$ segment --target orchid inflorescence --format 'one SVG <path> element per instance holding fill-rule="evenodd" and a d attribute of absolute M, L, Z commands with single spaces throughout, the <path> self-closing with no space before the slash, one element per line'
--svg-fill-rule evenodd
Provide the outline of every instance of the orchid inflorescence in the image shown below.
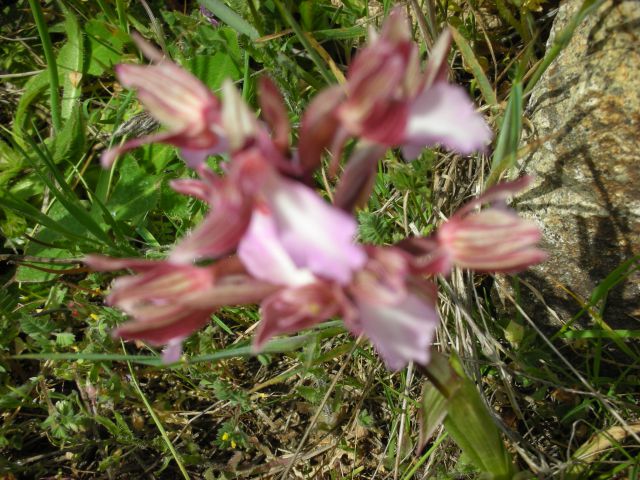
<path fill-rule="evenodd" d="M 118 337 L 165 345 L 164 358 L 167 363 L 180 359 L 182 340 L 206 324 L 214 311 L 224 306 L 260 303 L 261 317 L 253 343 L 256 353 L 272 336 L 293 333 L 339 315 L 350 333 L 367 336 L 390 370 L 400 369 L 411 361 L 426 365 L 438 322 L 436 275 L 448 275 L 455 266 L 486 272 L 516 272 L 543 260 L 546 255 L 536 247 L 541 235 L 535 224 L 521 219 L 505 205 L 507 197 L 523 187 L 528 178 L 495 186 L 457 212 L 430 237 L 410 237 L 395 245 L 382 247 L 355 243 L 357 224 L 351 212 L 369 197 L 378 163 L 388 148 L 400 147 L 407 159 L 415 158 L 424 147 L 439 145 L 463 154 L 484 149 L 491 140 L 491 131 L 462 88 L 448 83 L 447 56 L 452 39 L 446 30 L 435 44 L 425 69 L 421 72 L 417 45 L 411 39 L 407 17 L 395 9 L 350 66 L 345 84 L 327 88 L 316 96 L 302 117 L 297 150 L 290 147 L 290 126 L 282 97 L 273 82 L 264 76 L 259 82 L 259 100 L 264 123 L 258 120 L 229 81 L 223 84 L 222 101 L 193 76 L 169 60 L 137 36 L 136 41 L 152 65 L 117 65 L 116 73 L 123 86 L 135 89 L 142 104 L 165 126 L 167 131 L 127 142 L 102 154 L 103 166 L 109 167 L 119 154 L 144 144 L 159 142 L 174 145 L 200 178 L 172 181 L 175 191 L 204 200 L 211 208 L 204 221 L 177 244 L 165 260 L 120 259 L 91 255 L 84 262 L 97 272 L 129 268 L 136 274 L 115 279 L 107 301 L 133 318 L 113 331 Z M 326 150 L 333 154 L 330 169 L 335 175 L 344 145 L 352 138 L 358 141 L 336 186 L 333 205 L 327 202 L 310 186 Z M 209 155 L 227 153 L 223 176 L 215 173 L 204 162 Z M 475 208 L 490 203 L 484 211 Z"/>

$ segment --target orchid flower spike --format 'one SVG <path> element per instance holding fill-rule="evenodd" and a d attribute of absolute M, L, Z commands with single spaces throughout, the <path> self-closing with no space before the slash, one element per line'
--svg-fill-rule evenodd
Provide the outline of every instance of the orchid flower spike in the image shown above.
<path fill-rule="evenodd" d="M 319 94 L 311 103 L 302 120 L 299 149 L 302 163 L 309 169 L 317 165 L 325 148 L 338 153 L 348 137 L 357 137 L 389 147 L 401 147 L 406 160 L 415 159 L 424 148 L 439 145 L 462 154 L 467 154 L 484 149 L 492 138 L 492 132 L 481 115 L 477 112 L 468 94 L 462 87 L 448 83 L 448 71 L 447 58 L 451 43 L 451 32 L 445 29 L 432 49 L 424 73 L 420 68 L 418 47 L 411 37 L 407 16 L 402 9 L 396 8 L 390 13 L 383 26 L 381 33 L 372 35 L 367 46 L 359 52 L 349 69 L 346 85 L 332 87 Z"/>

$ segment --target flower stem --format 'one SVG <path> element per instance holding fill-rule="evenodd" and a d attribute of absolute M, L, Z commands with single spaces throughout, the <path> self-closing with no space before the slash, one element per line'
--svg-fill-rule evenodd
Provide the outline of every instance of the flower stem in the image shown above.
<path fill-rule="evenodd" d="M 61 128 L 62 124 L 61 117 L 61 101 L 59 93 L 59 80 L 56 60 L 53 51 L 52 45 L 47 26 L 45 22 L 41 7 L 38 0 L 29 0 L 30 7 L 36 24 L 43 48 L 44 54 L 48 69 L 50 85 L 50 93 L 51 113 L 53 129 L 54 133 L 58 132 Z"/>

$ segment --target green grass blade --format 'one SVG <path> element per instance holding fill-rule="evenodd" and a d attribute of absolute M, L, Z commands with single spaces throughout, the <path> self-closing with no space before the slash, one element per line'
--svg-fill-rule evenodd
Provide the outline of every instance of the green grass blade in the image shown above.
<path fill-rule="evenodd" d="M 8 192 L 0 193 L 0 205 L 16 212 L 22 215 L 63 235 L 72 241 L 81 241 L 89 245 L 96 243 L 89 238 L 80 236 L 70 231 L 63 227 L 36 208 L 24 201 L 12 195 Z"/>
<path fill-rule="evenodd" d="M 80 353 L 38 353 L 17 355 L 10 357 L 17 360 L 84 361 L 101 362 L 122 361 L 160 367 L 165 366 L 160 356 L 144 355 L 110 354 Z M 271 341 L 267 343 L 260 353 L 264 354 L 273 353 L 286 353 L 300 348 L 315 338 L 328 338 L 345 332 L 344 328 L 336 326 L 331 322 L 325 322 L 330 326 L 324 325 L 318 327 L 324 327 L 313 332 Z M 250 357 L 254 355 L 251 345 L 244 345 L 220 350 L 210 354 L 196 356 L 188 358 L 185 362 L 178 362 L 173 366 L 179 366 L 185 363 L 190 364 L 206 362 L 215 362 L 231 358 L 244 357 Z"/>
<path fill-rule="evenodd" d="M 20 150 L 24 157 L 32 166 L 35 172 L 56 198 L 75 219 L 86 228 L 89 233 L 105 244 L 115 248 L 115 245 L 109 236 L 82 206 L 79 199 L 67 183 L 65 178 L 60 172 L 47 153 L 42 150 L 31 138 L 26 138 L 29 145 L 42 161 L 50 174 L 52 175 L 56 182 L 54 183 L 48 175 L 43 174 L 39 167 L 30 157 L 26 152 L 16 145 L 16 148 Z"/>
<path fill-rule="evenodd" d="M 551 63 L 555 60 L 560 53 L 567 45 L 571 39 L 575 30 L 582 21 L 591 13 L 603 4 L 605 0 L 584 0 L 583 4 L 577 12 L 569 21 L 565 28 L 555 36 L 552 46 L 547 51 L 541 62 L 531 76 L 524 91 L 525 95 L 529 94 L 533 88 L 537 83 Z"/>
<path fill-rule="evenodd" d="M 211 12 L 223 22 L 242 34 L 247 35 L 252 40 L 256 40 L 260 36 L 257 30 L 242 17 L 235 12 L 220 0 L 198 0 L 198 3 Z"/>
<path fill-rule="evenodd" d="M 446 401 L 447 414 L 444 420 L 445 429 L 476 467 L 489 474 L 496 480 L 511 480 L 515 472 L 512 459 L 504 444 L 499 430 L 475 385 L 465 374 L 457 359 L 453 355 L 449 362 L 441 353 L 433 352 L 431 361 L 424 371 Z"/>
<path fill-rule="evenodd" d="M 492 107 L 496 107 L 498 103 L 497 97 L 491 84 L 478 61 L 476 58 L 472 48 L 463 35 L 460 34 L 458 30 L 451 26 L 449 26 L 455 42 L 459 49 L 461 54 L 466 62 L 470 66 L 473 75 L 477 82 L 482 95 L 486 103 Z"/>
<path fill-rule="evenodd" d="M 522 130 L 523 98 L 522 83 L 517 79 L 512 86 L 508 103 L 503 118 L 494 153 L 490 172 L 485 185 L 485 189 L 495 184 L 503 173 L 514 165 L 517 159 L 517 154 Z"/>
<path fill-rule="evenodd" d="M 39 0 L 29 0 L 29 4 L 34 18 L 41 41 L 45 58 L 47 63 L 49 83 L 52 123 L 54 132 L 58 131 L 62 128 L 61 111 L 61 101 L 59 91 L 59 83 L 56 59 L 54 55 L 50 36 L 42 11 Z"/>
<path fill-rule="evenodd" d="M 163 440 L 171 453 L 180 471 L 185 479 L 189 480 L 190 477 L 182 461 L 180 456 L 176 450 L 161 422 L 139 385 L 134 371 L 130 362 L 127 363 L 130 374 L 131 382 L 141 399 L 159 431 Z"/>
<path fill-rule="evenodd" d="M 308 39 L 306 34 L 302 29 L 298 22 L 294 18 L 287 8 L 284 6 L 280 0 L 273 0 L 281 15 L 284 20 L 294 32 L 316 66 L 327 84 L 332 84 L 336 82 L 336 78 L 327 67 L 323 59 Z"/>

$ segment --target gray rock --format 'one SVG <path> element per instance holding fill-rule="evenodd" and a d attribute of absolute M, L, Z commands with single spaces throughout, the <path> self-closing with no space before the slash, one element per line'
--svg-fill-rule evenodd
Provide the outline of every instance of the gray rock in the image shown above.
<path fill-rule="evenodd" d="M 548 261 L 522 276 L 541 291 L 548 305 L 556 311 L 562 321 L 569 321 L 580 309 L 579 303 L 563 289 L 568 289 L 583 299 L 588 299 L 594 287 L 622 262 L 640 254 L 640 1 L 625 1 L 608 1 L 579 26 L 569 44 L 544 74 L 532 93 L 527 109 L 535 132 L 524 143 L 542 141 L 542 145 L 521 162 L 521 173 L 533 174 L 537 181 L 517 199 L 516 207 L 524 215 L 535 219 L 544 230 L 544 247 L 550 255 Z M 610 292 L 607 299 L 604 320 L 613 328 L 640 328 L 640 272 L 636 272 Z M 552 29 L 548 46 L 582 4 L 582 0 L 569 0 L 561 5 Z M 546 311 L 525 298 L 529 310 L 540 320 L 553 323 L 552 316 L 542 319 Z M 591 321 L 585 314 L 579 323 L 589 325 Z"/>

